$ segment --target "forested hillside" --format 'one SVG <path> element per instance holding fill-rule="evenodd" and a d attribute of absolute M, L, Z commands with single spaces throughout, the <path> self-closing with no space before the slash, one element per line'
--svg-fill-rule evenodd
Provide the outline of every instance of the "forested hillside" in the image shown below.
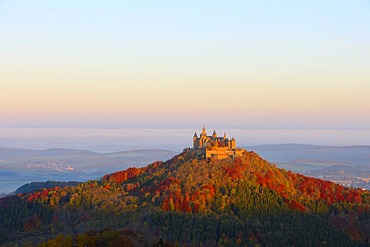
<path fill-rule="evenodd" d="M 128 246 L 155 245 L 181 245 L 227 246 L 369 246 L 370 219 L 370 195 L 368 191 L 345 188 L 331 182 L 307 177 L 277 168 L 253 152 L 245 152 L 242 157 L 219 160 L 196 157 L 190 149 L 165 162 L 156 162 L 142 168 L 132 168 L 105 176 L 101 179 L 62 188 L 57 187 L 0 199 L 0 243 L 27 243 L 35 245 L 42 243 L 46 246 L 57 242 L 67 246 L 119 246 L 123 243 Z"/>

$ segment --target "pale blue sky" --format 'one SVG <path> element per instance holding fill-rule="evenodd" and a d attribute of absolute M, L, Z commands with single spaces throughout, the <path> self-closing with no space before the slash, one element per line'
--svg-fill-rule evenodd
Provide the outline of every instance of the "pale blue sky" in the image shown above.
<path fill-rule="evenodd" d="M 0 127 L 91 127 L 95 128 L 140 127 L 176 128 L 197 127 L 203 123 L 224 128 L 281 128 L 368 129 L 370 122 L 370 1 L 49 1 L 13 1 L 1 0 L 0 8 Z"/>

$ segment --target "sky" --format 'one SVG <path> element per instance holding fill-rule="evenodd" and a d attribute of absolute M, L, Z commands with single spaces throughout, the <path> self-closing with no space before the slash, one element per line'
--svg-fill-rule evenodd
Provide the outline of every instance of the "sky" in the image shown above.
<path fill-rule="evenodd" d="M 224 129 L 230 128 L 249 129 L 370 129 L 370 2 L 366 0 L 340 1 L 279 1 L 275 0 L 247 1 L 172 1 L 136 1 L 114 0 L 100 1 L 0 0 L 0 128 L 201 128 L 202 123 Z"/>

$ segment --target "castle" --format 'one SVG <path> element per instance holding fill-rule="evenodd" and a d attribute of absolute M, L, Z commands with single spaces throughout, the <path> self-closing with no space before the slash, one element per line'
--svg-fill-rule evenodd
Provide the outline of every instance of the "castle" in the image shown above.
<path fill-rule="evenodd" d="M 195 131 L 193 138 L 193 148 L 198 154 L 202 154 L 209 158 L 215 158 L 220 159 L 242 155 L 244 149 L 236 149 L 236 141 L 234 138 L 230 139 L 227 138 L 225 132 L 223 137 L 219 137 L 214 129 L 212 136 L 207 136 L 206 129 L 204 125 L 202 131 L 199 137 Z"/>

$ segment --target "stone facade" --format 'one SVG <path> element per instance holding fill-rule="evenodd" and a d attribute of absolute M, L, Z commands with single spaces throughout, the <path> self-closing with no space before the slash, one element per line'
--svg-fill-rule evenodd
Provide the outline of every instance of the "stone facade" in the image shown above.
<path fill-rule="evenodd" d="M 212 136 L 207 136 L 206 129 L 204 125 L 202 131 L 199 137 L 195 131 L 193 138 L 193 149 L 199 153 L 204 154 L 208 158 L 215 158 L 220 159 L 242 155 L 244 149 L 236 149 L 236 141 L 234 138 L 228 139 L 225 132 L 223 137 L 219 137 L 214 129 Z"/>

